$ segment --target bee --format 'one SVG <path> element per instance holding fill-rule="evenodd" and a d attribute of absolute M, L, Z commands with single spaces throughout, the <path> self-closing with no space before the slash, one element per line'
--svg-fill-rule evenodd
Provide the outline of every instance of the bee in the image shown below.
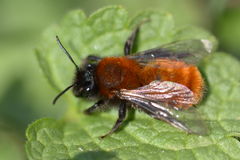
<path fill-rule="evenodd" d="M 64 47 L 56 35 L 57 42 L 74 65 L 76 69 L 75 76 L 73 83 L 56 96 L 52 103 L 55 104 L 59 97 L 72 88 L 73 94 L 77 97 L 83 97 L 88 98 L 97 97 L 99 100 L 92 106 L 84 111 L 86 114 L 90 114 L 110 103 L 115 101 L 119 102 L 118 113 L 118 118 L 110 131 L 101 137 L 101 139 L 115 132 L 122 124 L 126 116 L 127 108 L 131 106 L 146 113 L 155 119 L 164 121 L 188 133 L 201 133 L 200 124 L 195 114 L 188 114 L 190 109 L 201 101 L 204 91 L 205 85 L 204 80 L 199 70 L 196 65 L 202 58 L 212 52 L 212 45 L 209 40 L 201 39 L 193 39 L 178 41 L 155 48 L 132 54 L 133 47 L 141 25 L 138 25 L 127 39 L 124 46 L 124 56 L 116 57 L 100 57 L 91 55 L 86 58 L 84 64 L 80 66 L 77 65 L 69 53 Z M 191 117 L 188 115 L 192 115 L 191 121 L 184 122 L 180 117 Z"/>

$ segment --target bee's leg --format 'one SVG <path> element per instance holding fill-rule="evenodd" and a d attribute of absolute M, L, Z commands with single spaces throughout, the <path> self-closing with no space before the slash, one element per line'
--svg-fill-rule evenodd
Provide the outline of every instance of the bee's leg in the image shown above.
<path fill-rule="evenodd" d="M 146 22 L 151 21 L 148 19 L 143 20 L 140 24 L 138 24 L 134 30 L 128 38 L 126 42 L 125 41 L 124 50 L 124 55 L 127 56 L 125 55 L 130 55 L 132 52 L 133 47 L 136 40 L 136 37 L 139 31 L 141 25 Z"/>
<path fill-rule="evenodd" d="M 90 55 L 85 59 L 88 61 L 97 61 L 101 60 L 101 58 L 97 56 L 91 55 Z"/>
<path fill-rule="evenodd" d="M 90 114 L 94 112 L 95 110 L 103 108 L 103 107 L 107 102 L 108 101 L 102 99 L 100 100 L 93 105 L 89 108 L 85 110 L 84 111 L 85 114 Z"/>
<path fill-rule="evenodd" d="M 126 106 L 126 102 L 121 102 L 120 107 L 119 105 L 119 110 L 118 114 L 119 116 L 116 122 L 115 123 L 115 124 L 111 130 L 112 131 L 110 131 L 106 134 L 100 137 L 100 138 L 104 138 L 109 135 L 116 131 L 121 125 L 126 116 L 126 112 L 127 110 Z"/>
<path fill-rule="evenodd" d="M 126 42 L 125 41 L 124 50 L 124 55 L 127 56 L 125 55 L 130 55 L 132 52 L 132 48 L 133 50 L 134 43 L 136 39 L 136 36 L 139 31 L 140 25 L 138 25 L 131 34 L 128 38 Z"/>

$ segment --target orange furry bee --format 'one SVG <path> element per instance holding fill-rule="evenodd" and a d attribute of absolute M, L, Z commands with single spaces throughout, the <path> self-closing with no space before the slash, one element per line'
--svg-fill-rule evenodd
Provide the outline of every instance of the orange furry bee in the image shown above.
<path fill-rule="evenodd" d="M 197 133 L 200 131 L 196 131 L 187 125 L 189 124 L 181 121 L 178 114 L 175 114 L 175 111 L 183 112 L 194 105 L 198 104 L 202 100 L 204 85 L 204 81 L 201 74 L 195 64 L 205 56 L 211 52 L 212 46 L 210 41 L 193 39 L 174 42 L 160 47 L 132 54 L 132 49 L 140 26 L 139 24 L 125 42 L 124 51 L 125 56 L 119 57 L 107 57 L 103 58 L 95 56 L 88 56 L 85 62 L 82 66 L 78 66 L 67 51 L 63 46 L 58 37 L 57 36 L 57 41 L 68 57 L 76 67 L 76 71 L 74 80 L 72 84 L 64 90 L 54 99 L 53 104 L 55 104 L 58 98 L 72 87 L 73 93 L 76 97 L 87 97 L 85 98 L 96 97 L 100 99 L 97 102 L 85 111 L 86 114 L 90 114 L 106 105 L 106 104 L 116 100 L 120 103 L 119 108 L 118 118 L 112 129 L 106 134 L 101 137 L 103 138 L 117 130 L 125 119 L 128 106 L 132 106 L 146 113 L 155 119 L 162 120 L 172 125 L 189 133 Z"/>

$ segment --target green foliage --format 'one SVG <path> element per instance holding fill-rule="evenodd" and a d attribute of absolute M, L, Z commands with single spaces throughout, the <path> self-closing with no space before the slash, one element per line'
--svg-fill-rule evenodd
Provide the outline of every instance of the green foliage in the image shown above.
<path fill-rule="evenodd" d="M 86 160 L 109 159 L 119 159 L 128 160 L 137 159 L 141 160 L 168 159 L 239 159 L 240 144 L 236 138 L 240 136 L 240 128 L 239 117 L 240 109 L 238 105 L 240 101 L 238 97 L 238 92 L 240 88 L 238 69 L 240 66 L 239 62 L 224 53 L 215 53 L 202 63 L 201 67 L 208 83 L 208 95 L 205 101 L 199 107 L 210 128 L 210 136 L 189 135 L 163 122 L 151 118 L 143 113 L 138 112 L 129 115 L 126 125 L 118 132 L 102 140 L 98 137 L 109 131 L 117 117 L 115 109 L 106 113 L 97 113 L 92 116 L 88 116 L 79 111 L 89 107 L 93 102 L 88 102 L 82 99 L 78 101 L 71 94 L 67 94 L 69 100 L 62 98 L 62 100 L 68 101 L 69 106 L 69 110 L 62 120 L 46 119 L 40 119 L 29 126 L 26 133 L 27 137 L 26 149 L 29 160 L 82 159 Z M 58 90 L 63 88 L 70 84 L 74 72 L 74 67 L 60 50 L 54 39 L 57 33 L 65 46 L 73 56 L 75 60 L 79 63 L 89 54 L 104 56 L 122 55 L 124 42 L 135 26 L 144 20 L 150 19 L 150 22 L 146 23 L 142 26 L 138 39 L 136 51 L 147 49 L 177 40 L 198 38 L 210 39 L 216 48 L 216 41 L 213 36 L 201 29 L 190 26 L 179 28 L 175 27 L 173 17 L 168 13 L 164 13 L 152 11 L 146 11 L 141 13 L 130 19 L 125 9 L 117 6 L 102 9 L 96 12 L 87 18 L 82 11 L 75 11 L 66 16 L 66 17 L 59 26 L 53 26 L 46 31 L 43 38 L 41 46 L 37 50 L 37 55 L 39 63 L 45 75 L 52 86 Z"/>
<path fill-rule="evenodd" d="M 224 50 L 229 52 L 240 58 L 240 49 L 239 45 L 240 37 L 240 29 L 239 31 L 240 25 L 240 20 L 239 22 L 240 16 L 240 8 L 235 8 L 233 9 L 226 9 L 224 13 L 218 19 L 214 27 L 214 31 L 215 33 L 219 38 L 219 39 L 221 46 Z"/>
<path fill-rule="evenodd" d="M 0 131 L 0 143 L 1 141 L 0 148 L 0 153 L 1 159 L 7 160 L 16 159 L 20 160 L 24 160 L 25 158 L 24 148 L 21 147 L 21 141 L 18 140 L 18 135 L 16 135 L 16 130 L 14 133 L 14 130 L 11 130 L 11 132 L 8 132 L 7 129 L 4 131 Z"/>

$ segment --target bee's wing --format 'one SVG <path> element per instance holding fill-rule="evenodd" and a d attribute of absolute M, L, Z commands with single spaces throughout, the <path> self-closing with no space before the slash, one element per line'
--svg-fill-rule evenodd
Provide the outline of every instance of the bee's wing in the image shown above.
<path fill-rule="evenodd" d="M 169 81 L 160 81 L 156 80 L 147 85 L 131 90 L 121 89 L 119 93 L 118 94 L 120 98 L 127 99 L 136 98 L 134 99 L 139 99 L 147 101 L 164 103 L 173 106 L 181 106 L 186 107 L 197 103 L 197 101 L 194 96 L 193 92 L 187 87 L 178 83 L 173 82 Z"/>
<path fill-rule="evenodd" d="M 186 110 L 180 109 L 175 106 L 187 106 L 196 102 L 193 94 L 191 90 L 184 86 L 180 84 L 172 82 L 166 81 L 153 81 L 148 85 L 132 90 L 123 89 L 115 94 L 120 98 L 129 101 L 134 104 L 141 110 L 145 112 L 156 119 L 162 120 L 172 125 L 189 133 L 194 133 L 203 135 L 207 133 L 207 130 L 203 122 L 197 112 L 191 107 L 193 109 Z"/>
<path fill-rule="evenodd" d="M 209 54 L 213 51 L 213 44 L 209 40 L 201 39 L 192 39 L 188 40 L 185 40 L 173 42 L 159 47 L 144 51 L 136 53 L 135 55 L 129 56 L 129 58 L 137 60 L 139 62 L 143 63 L 151 61 L 156 58 L 163 59 L 168 58 L 166 59 L 180 60 L 190 64 L 196 64 L 204 57 Z"/>

